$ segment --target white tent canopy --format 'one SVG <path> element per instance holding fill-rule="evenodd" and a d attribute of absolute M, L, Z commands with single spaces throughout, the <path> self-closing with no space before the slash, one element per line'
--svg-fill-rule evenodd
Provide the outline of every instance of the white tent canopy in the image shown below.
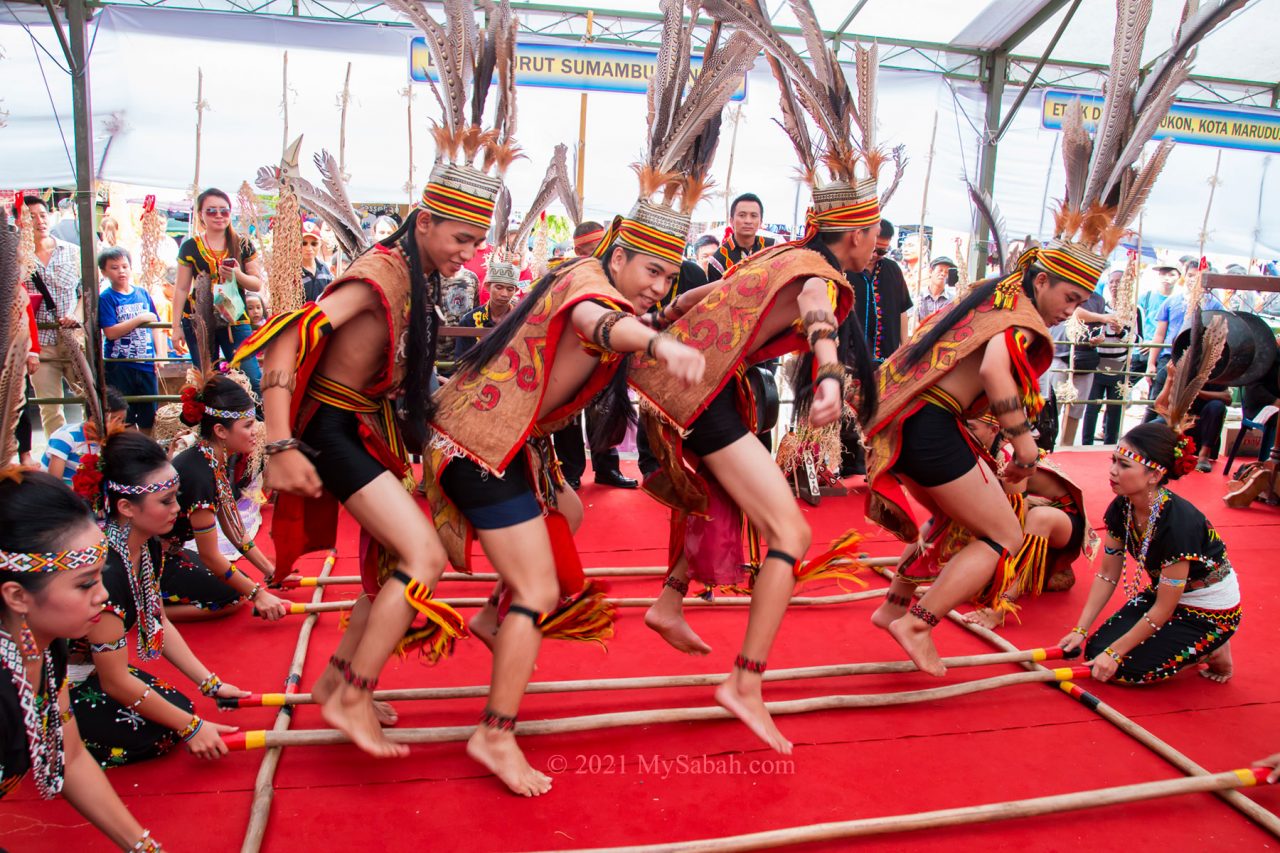
<path fill-rule="evenodd" d="M 283 138 L 281 75 L 283 52 L 289 50 L 289 136 L 304 134 L 304 154 L 338 149 L 338 98 L 348 62 L 353 63 L 346 154 L 353 198 L 369 201 L 410 201 L 406 108 L 409 29 L 289 18 L 115 5 L 100 10 L 90 27 L 94 151 L 104 180 L 173 188 L 179 198 L 194 180 L 196 71 L 202 68 L 206 103 L 199 184 L 233 191 L 260 167 L 278 160 Z M 895 222 L 919 222 L 930 139 L 936 116 L 937 131 L 926 224 L 966 232 L 973 219 L 961 177 L 976 177 L 986 96 L 978 85 L 932 73 L 883 68 L 880 78 L 879 139 L 885 145 L 905 144 L 912 166 L 885 214 Z M 8 114 L 0 131 L 0 188 L 73 184 L 70 83 L 53 30 L 39 7 L 6 6 L 0 19 L 0 109 Z M 773 120 L 778 114 L 776 89 L 762 61 L 751 74 L 737 135 L 727 121 L 714 173 L 722 192 L 754 191 L 765 199 L 766 221 L 792 224 L 802 217 L 808 194 L 793 181 L 794 155 Z M 1044 207 L 1063 192 L 1062 168 L 1055 154 L 1057 131 L 1040 129 L 1040 91 L 1027 98 L 999 146 L 996 195 L 1012 233 L 1042 235 L 1051 222 Z M 1270 154 L 1224 149 L 1206 246 L 1211 252 L 1264 257 L 1280 257 L 1280 213 L 1264 202 L 1278 181 Z M 642 95 L 592 92 L 589 99 L 585 190 L 587 214 L 598 219 L 631 207 L 636 187 L 628 166 L 640 152 L 644 118 Z M 904 3 L 869 0 L 857 16 L 857 33 L 875 35 L 910 22 L 912 37 L 979 49 L 1001 44 L 1035 3 L 918 1 L 904 14 Z M 1197 247 L 1217 149 L 1180 144 L 1142 219 L 1145 242 L 1180 250 Z M 573 91 L 521 87 L 518 138 L 530 158 L 515 165 L 508 178 L 517 207 L 531 199 L 555 143 L 576 141 L 579 95 Z M 1205 43 L 1196 73 L 1254 80 L 1280 80 L 1277 58 L 1259 27 L 1261 7 L 1253 4 Z M 1114 5 L 1106 0 L 1085 0 L 1053 54 L 1055 58 L 1106 62 Z M 434 157 L 427 127 L 436 105 L 427 88 L 414 85 L 412 186 L 419 189 Z M 1167 47 L 1179 3 L 1157 5 L 1144 58 Z M 815 1 L 823 27 L 839 28 L 850 4 Z M 1034 52 L 1046 45 L 1063 10 L 1028 35 L 1020 50 Z M 723 219 L 723 196 L 706 202 L 697 219 Z M 790 12 L 784 3 L 775 20 L 785 26 Z M 1016 95 L 1012 85 L 1004 94 L 1006 111 Z M 315 175 L 304 156 L 304 174 Z"/>

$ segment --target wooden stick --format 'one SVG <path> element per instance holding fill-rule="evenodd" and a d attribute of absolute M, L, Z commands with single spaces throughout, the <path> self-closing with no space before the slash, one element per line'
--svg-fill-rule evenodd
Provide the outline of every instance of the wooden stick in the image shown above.
<path fill-rule="evenodd" d="M 880 707 L 933 701 L 1021 684 L 1068 680 L 1089 676 L 1087 667 L 1066 667 L 1055 670 L 1015 673 L 921 690 L 882 694 L 836 695 L 764 703 L 772 715 L 782 715 L 855 708 Z M 717 706 L 620 712 L 524 722 L 517 725 L 516 735 L 528 736 L 691 721 L 736 719 L 728 710 Z M 287 732 L 250 731 L 226 736 L 223 740 L 233 749 L 251 749 L 275 746 L 324 745 L 349 742 L 347 736 L 339 730 L 319 729 L 309 731 Z M 439 743 L 465 740 L 476 730 L 474 725 L 449 727 L 389 729 L 384 732 L 391 741 L 402 743 Z"/>
<path fill-rule="evenodd" d="M 256 853 L 260 850 L 269 818 L 274 792 L 273 780 L 282 749 L 278 747 L 268 749 L 263 758 L 256 780 L 248 827 L 242 844 L 241 853 Z M 301 627 L 286 682 L 286 695 L 293 694 L 300 682 L 311 635 L 318 618 L 314 615 L 305 619 Z M 276 733 L 288 730 L 292 717 L 290 710 L 286 708 L 277 715 L 273 728 Z M 336 561 L 337 553 L 335 549 L 330 551 L 319 576 L 324 577 L 331 571 Z M 311 601 L 318 603 L 323 598 L 324 589 L 317 589 Z"/>
<path fill-rule="evenodd" d="M 1188 775 L 1198 777 L 1207 775 L 1208 771 L 1185 755 L 1095 696 L 1073 684 L 1065 683 L 1061 685 L 1063 692 L 1100 716 Z M 1219 797 L 1276 837 L 1280 839 L 1280 817 L 1236 791 L 1225 790 L 1216 792 Z M 1016 648 L 1009 641 L 992 631 L 965 621 L 953 610 L 948 617 L 998 648 L 1009 650 Z M 1043 669 L 1037 663 L 1023 661 L 1022 666 L 1029 670 Z"/>
<path fill-rule="evenodd" d="M 860 592 L 837 595 L 813 597 L 792 597 L 789 606 L 816 606 L 841 604 L 884 596 L 885 590 L 870 590 Z M 292 602 L 287 614 L 296 615 L 345 611 L 354 608 L 355 600 L 313 603 Z M 753 601 L 749 595 L 709 599 L 690 597 L 683 600 L 684 607 L 720 608 L 727 607 L 749 607 Z M 609 602 L 617 607 L 650 607 L 659 599 L 651 597 L 609 598 Z M 437 599 L 441 602 L 455 608 L 484 607 L 489 598 L 462 598 Z"/>
<path fill-rule="evenodd" d="M 1174 796 L 1208 792 L 1223 793 L 1265 782 L 1266 768 L 1236 770 L 1199 777 L 1156 781 L 1019 800 L 909 814 L 807 825 L 727 837 L 659 844 L 588 849 L 594 853 L 673 853 L 677 851 L 745 851 L 840 839 L 990 822 L 1108 806 Z M 587 848 L 575 853 L 587 853 Z"/>
<path fill-rule="evenodd" d="M 584 569 L 585 577 L 664 577 L 669 570 L 664 566 L 641 566 L 637 567 L 606 567 Z M 290 581 L 286 578 L 285 587 L 311 587 L 325 585 L 361 584 L 362 580 L 359 576 L 331 576 L 321 581 L 314 577 L 303 577 Z M 441 581 L 498 582 L 499 576 L 495 573 L 479 572 L 475 573 L 444 572 Z M 868 557 L 861 560 L 862 564 L 869 567 L 895 566 L 899 558 L 895 557 Z"/>
<path fill-rule="evenodd" d="M 706 674 L 574 680 L 530 683 L 525 691 L 526 695 L 537 694 L 711 686 L 721 683 L 727 676 L 722 672 Z M 911 661 L 892 661 L 818 666 L 769 670 L 762 675 L 765 682 L 786 681 L 871 674 L 900 673 L 918 671 Z M 373 699 L 385 701 L 476 698 L 488 696 L 488 685 L 458 687 L 394 689 L 375 691 Z M 947 658 L 942 661 L 949 669 L 1021 662 L 1063 659 L 1062 649 L 1055 648 Z M 311 694 L 295 693 L 275 693 L 218 701 L 219 709 L 226 710 L 251 707 L 315 704 Z"/>
<path fill-rule="evenodd" d="M 350 90 L 349 86 L 352 68 L 352 63 L 348 61 L 342 91 L 340 98 L 340 118 L 339 151 L 338 161 L 340 174 L 345 181 L 347 174 L 345 168 L 345 154 L 347 119 L 350 96 Z"/>

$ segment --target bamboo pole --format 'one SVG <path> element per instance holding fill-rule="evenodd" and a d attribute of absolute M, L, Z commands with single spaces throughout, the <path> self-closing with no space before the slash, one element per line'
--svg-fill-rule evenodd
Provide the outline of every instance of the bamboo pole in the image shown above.
<path fill-rule="evenodd" d="M 727 677 L 725 673 L 575 680 L 529 683 L 524 694 L 540 694 L 714 686 L 720 683 Z M 765 682 L 789 681 L 862 675 L 913 672 L 918 670 L 911 661 L 890 661 L 831 665 L 769 670 L 762 677 Z M 487 685 L 458 687 L 393 689 L 374 692 L 373 698 L 383 701 L 439 700 L 486 697 L 490 691 Z M 1012 663 L 1030 660 L 1057 660 L 1063 657 L 1062 649 L 1056 648 L 946 658 L 942 662 L 949 668 L 959 668 Z M 218 701 L 219 708 L 225 710 L 253 707 L 270 707 L 315 704 L 311 694 L 296 693 L 254 694 L 256 695 Z"/>
<path fill-rule="evenodd" d="M 240 853 L 256 853 L 260 850 L 269 818 L 274 792 L 273 781 L 282 750 L 278 747 L 267 750 L 257 774 L 249 822 Z M 318 618 L 313 616 L 304 621 L 300 630 L 293 657 L 286 680 L 286 691 L 283 695 L 293 695 L 300 682 L 311 635 Z M 274 732 L 283 732 L 289 728 L 292 717 L 291 708 L 286 707 L 277 715 L 273 728 Z M 322 577 L 332 571 L 337 557 L 336 549 L 330 551 L 321 570 Z M 318 603 L 322 598 L 325 591 L 321 588 L 314 593 L 312 601 Z"/>
<path fill-rule="evenodd" d="M 942 700 L 1022 684 L 1069 680 L 1088 676 L 1088 667 L 1065 667 L 1060 669 L 1010 674 L 920 690 L 881 694 L 835 695 L 764 703 L 767 710 L 774 716 L 833 710 L 891 706 Z M 732 713 L 719 706 L 642 710 L 523 722 L 517 725 L 515 732 L 519 737 L 693 721 L 736 719 Z M 231 749 L 252 749 L 277 746 L 299 746 L 328 745 L 348 742 L 347 736 L 339 730 L 317 729 L 306 731 L 277 732 L 258 730 L 228 735 L 223 739 Z M 408 744 L 465 741 L 475 730 L 475 725 L 449 727 L 389 729 L 384 732 L 390 741 Z"/>
<path fill-rule="evenodd" d="M 1104 702 L 1096 696 L 1069 682 L 1059 685 L 1064 693 L 1091 710 L 1188 775 L 1199 777 L 1207 775 L 1208 771 L 1172 746 Z M 1280 817 L 1236 791 L 1225 790 L 1217 792 L 1218 796 L 1277 838 L 1280 838 Z M 1016 648 L 1009 641 L 992 631 L 965 621 L 953 610 L 948 617 L 993 645 L 1006 651 Z M 1029 670 L 1041 669 L 1037 663 L 1025 662 L 1021 666 Z"/>
<path fill-rule="evenodd" d="M 1240 794 L 1236 789 L 1265 783 L 1266 768 L 1245 768 L 1201 777 L 1163 780 L 1019 800 L 925 812 L 799 826 L 734 836 L 649 845 L 580 849 L 577 853 L 673 853 L 677 851 L 746 851 L 842 839 L 1008 820 L 1206 792 Z"/>
<path fill-rule="evenodd" d="M 345 181 L 347 174 L 345 168 L 345 151 L 348 108 L 350 100 L 350 80 L 352 68 L 352 63 L 348 61 L 342 92 L 340 96 L 340 118 L 339 151 L 338 161 L 339 165 L 339 172 Z"/>
<path fill-rule="evenodd" d="M 663 566 L 647 566 L 643 567 L 618 567 L 588 568 L 583 572 L 587 578 L 603 577 L 664 577 L 669 570 Z M 284 581 L 285 588 L 301 588 L 328 585 L 361 584 L 363 580 L 358 576 L 331 576 L 321 581 L 315 577 L 302 577 Z M 495 573 L 472 573 L 446 572 L 441 577 L 441 581 L 459 581 L 496 582 L 501 578 Z M 898 557 L 872 557 L 859 560 L 863 565 L 871 567 L 896 565 Z"/>
<path fill-rule="evenodd" d="M 580 94 L 580 108 L 575 187 L 577 193 L 579 210 L 584 210 L 586 142 L 588 103 L 588 96 L 585 91 Z M 589 43 L 592 39 L 594 20 L 594 14 L 593 10 L 587 10 L 584 39 L 584 43 Z"/>
<path fill-rule="evenodd" d="M 289 145 L 289 132 L 288 127 L 289 123 L 288 110 L 288 50 L 283 51 L 282 74 L 282 100 L 281 102 L 283 121 L 282 150 L 287 150 Z"/>
<path fill-rule="evenodd" d="M 884 596 L 885 590 L 869 590 L 861 592 L 827 596 L 790 598 L 789 606 L 818 606 L 842 604 Z M 292 602 L 287 613 L 291 615 L 298 615 L 346 611 L 354 608 L 355 600 L 312 603 Z M 752 598 L 746 595 L 708 599 L 690 597 L 683 600 L 684 607 L 714 608 L 751 606 Z M 609 598 L 608 602 L 616 607 L 636 608 L 652 606 L 659 599 L 651 597 Z M 455 608 L 483 607 L 490 599 L 476 597 L 468 598 L 437 599 L 442 603 Z"/>
<path fill-rule="evenodd" d="M 203 98 L 203 75 L 202 68 L 197 67 L 197 88 L 196 109 L 197 115 L 195 133 L 195 158 L 191 196 L 193 209 L 188 224 L 188 235 L 194 235 L 196 219 L 195 201 L 200 192 L 201 142 L 202 144 L 203 112 L 209 107 Z"/>
<path fill-rule="evenodd" d="M 929 151 L 922 195 L 920 219 L 917 232 L 918 246 L 917 271 L 915 287 L 913 293 L 913 298 L 918 299 L 922 287 L 923 269 L 925 265 L 925 234 L 924 225 L 927 213 L 927 200 L 935 152 L 936 134 L 939 114 L 935 111 Z"/>

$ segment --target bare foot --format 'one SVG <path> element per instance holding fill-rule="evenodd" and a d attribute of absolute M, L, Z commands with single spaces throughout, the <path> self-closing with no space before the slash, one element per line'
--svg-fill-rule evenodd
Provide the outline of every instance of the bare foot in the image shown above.
<path fill-rule="evenodd" d="M 480 725 L 465 745 L 467 754 L 499 778 L 513 792 L 519 795 L 529 797 L 539 796 L 548 792 L 553 784 L 551 778 L 531 767 L 518 746 L 513 733 L 500 731 Z"/>
<path fill-rule="evenodd" d="M 939 677 L 945 676 L 946 668 L 942 663 L 932 639 L 929 627 L 922 621 L 914 617 L 903 616 L 888 626 L 888 631 L 904 650 L 921 671 Z"/>
<path fill-rule="evenodd" d="M 1199 673 L 1204 677 L 1221 684 L 1227 682 L 1233 676 L 1233 663 L 1228 641 L 1209 655 L 1205 662 L 1207 667 Z"/>
<path fill-rule="evenodd" d="M 735 670 L 726 681 L 719 685 L 715 692 L 715 698 L 718 704 L 730 711 L 744 723 L 771 748 L 782 754 L 791 754 L 793 746 L 778 730 L 764 704 L 758 680 L 752 687 L 746 684 L 739 671 Z"/>
<path fill-rule="evenodd" d="M 369 691 L 362 691 L 344 683 L 321 706 L 322 715 L 326 722 L 346 734 L 359 748 L 376 757 L 382 758 L 405 757 L 409 754 L 408 746 L 391 742 L 383 734 Z"/>
<path fill-rule="evenodd" d="M 902 617 L 907 611 L 906 607 L 895 605 L 885 601 L 876 610 L 873 614 L 870 621 L 876 627 L 883 629 L 888 629 L 891 623 Z"/>
<path fill-rule="evenodd" d="M 711 647 L 696 634 L 681 614 L 662 607 L 660 603 L 656 603 L 647 610 L 644 620 L 645 625 L 656 632 L 671 646 L 684 653 L 694 655 L 706 655 L 713 651 Z"/>
<path fill-rule="evenodd" d="M 325 704 L 333 694 L 343 683 L 338 672 L 333 666 L 328 665 L 312 689 L 312 696 L 316 704 Z M 383 701 L 373 700 L 374 711 L 380 725 L 386 727 L 394 726 L 398 721 L 398 713 L 392 705 Z"/>
<path fill-rule="evenodd" d="M 963 615 L 963 619 L 968 623 L 980 626 L 989 630 L 993 630 L 1003 626 L 1005 619 L 1004 613 L 999 613 L 990 608 L 982 608 Z"/>
<path fill-rule="evenodd" d="M 469 632 L 483 643 L 493 653 L 498 628 L 497 611 L 492 605 L 486 604 L 468 623 Z"/>

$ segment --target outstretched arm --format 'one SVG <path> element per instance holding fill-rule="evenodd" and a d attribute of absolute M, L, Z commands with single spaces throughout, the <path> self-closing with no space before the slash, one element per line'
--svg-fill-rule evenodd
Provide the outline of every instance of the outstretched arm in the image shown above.
<path fill-rule="evenodd" d="M 572 312 L 571 321 L 581 337 L 608 351 L 623 353 L 643 353 L 657 360 L 664 369 L 687 386 L 701 382 L 705 368 L 705 360 L 700 352 L 650 328 L 630 314 L 609 309 L 599 303 L 587 301 L 575 306 Z"/>

